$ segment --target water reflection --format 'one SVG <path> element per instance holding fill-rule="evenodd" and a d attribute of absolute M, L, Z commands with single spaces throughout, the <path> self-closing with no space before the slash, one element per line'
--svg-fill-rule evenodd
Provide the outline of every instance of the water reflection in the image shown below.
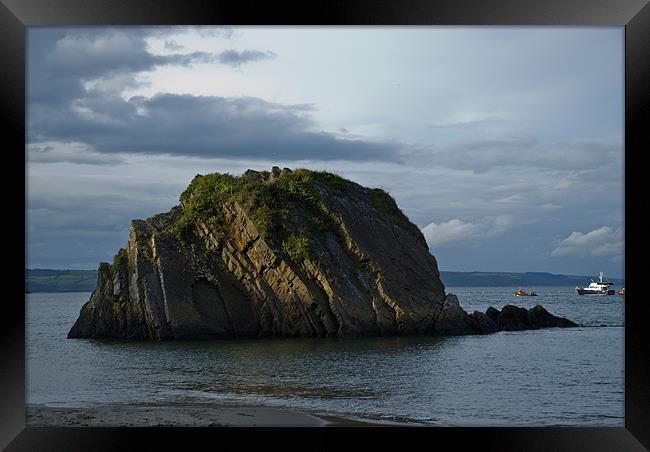
<path fill-rule="evenodd" d="M 267 399 L 366 399 L 379 398 L 399 389 L 397 385 L 385 384 L 386 380 L 400 381 L 410 375 L 417 375 L 423 359 L 435 368 L 436 356 L 447 346 L 452 346 L 459 338 L 388 338 L 312 339 L 308 338 L 288 339 L 197 342 L 127 343 L 116 341 L 92 341 L 118 354 L 147 353 L 147 349 L 159 353 L 167 359 L 157 365 L 159 372 L 184 375 L 181 379 L 163 383 L 190 391 L 195 395 L 203 393 L 207 396 L 219 394 L 257 396 Z M 412 362 L 399 358 L 410 355 Z M 377 386 L 378 376 L 384 383 Z M 165 364 L 169 361 L 176 363 L 171 366 Z M 401 366 L 393 364 L 401 359 Z M 136 367 L 142 369 L 141 361 Z"/>

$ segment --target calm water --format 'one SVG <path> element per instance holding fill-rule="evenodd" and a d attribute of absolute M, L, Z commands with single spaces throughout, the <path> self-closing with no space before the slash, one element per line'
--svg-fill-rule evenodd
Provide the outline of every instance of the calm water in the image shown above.
<path fill-rule="evenodd" d="M 438 338 L 304 339 L 145 343 L 66 339 L 66 334 L 78 316 L 81 305 L 88 300 L 90 293 L 27 294 L 27 403 L 57 406 L 80 406 L 111 403 L 210 403 L 216 401 L 298 408 L 323 413 L 426 422 L 439 425 L 575 425 L 624 426 L 624 303 L 620 296 L 577 296 L 571 287 L 538 288 L 536 298 L 518 298 L 511 295 L 517 288 L 492 288 L 447 288 L 458 296 L 462 307 L 470 312 L 510 304 L 531 307 L 537 303 L 582 325 L 578 328 L 496 333 L 491 335 Z"/>

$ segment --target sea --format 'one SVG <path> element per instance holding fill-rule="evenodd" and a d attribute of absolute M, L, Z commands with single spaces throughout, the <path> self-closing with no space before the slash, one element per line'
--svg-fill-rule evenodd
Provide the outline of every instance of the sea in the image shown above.
<path fill-rule="evenodd" d="M 624 426 L 624 298 L 619 296 L 578 296 L 572 287 L 536 287 L 537 297 L 514 297 L 517 287 L 448 287 L 445 292 L 457 294 L 462 307 L 469 312 L 512 304 L 528 308 L 540 303 L 550 312 L 580 324 L 575 328 L 558 328 L 455 337 L 314 339 L 309 338 L 175 342 L 134 342 L 110 340 L 66 339 L 67 334 L 91 293 L 26 293 L 26 354 L 27 404 L 57 407 L 80 407 L 113 404 L 229 404 L 280 407 L 348 418 L 445 426 Z"/>

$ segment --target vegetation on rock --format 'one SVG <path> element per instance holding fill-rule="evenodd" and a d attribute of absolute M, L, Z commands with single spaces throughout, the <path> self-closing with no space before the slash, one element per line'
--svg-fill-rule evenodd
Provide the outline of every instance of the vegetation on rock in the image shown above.
<path fill-rule="evenodd" d="M 182 212 L 168 231 L 178 239 L 189 246 L 193 242 L 195 225 L 199 220 L 209 226 L 217 238 L 222 238 L 226 233 L 222 207 L 226 205 L 236 203 L 247 212 L 262 237 L 283 251 L 296 262 L 312 257 L 310 237 L 317 237 L 334 225 L 335 217 L 322 198 L 321 192 L 325 190 L 340 195 L 349 195 L 356 185 L 332 173 L 298 169 L 294 171 L 286 170 L 276 173 L 249 171 L 238 177 L 229 174 L 215 173 L 204 175 L 196 175 L 180 198 Z M 411 225 L 389 194 L 380 189 L 365 190 L 370 194 L 375 208 L 405 226 Z"/>
<path fill-rule="evenodd" d="M 113 258 L 112 266 L 111 264 L 110 269 L 111 274 L 115 274 L 119 267 L 126 264 L 128 260 L 128 255 L 126 249 L 120 248 Z"/>
<path fill-rule="evenodd" d="M 302 230 L 299 234 L 290 234 L 282 243 L 282 249 L 290 258 L 296 262 L 300 262 L 309 259 L 311 256 L 310 242 L 307 234 Z"/>

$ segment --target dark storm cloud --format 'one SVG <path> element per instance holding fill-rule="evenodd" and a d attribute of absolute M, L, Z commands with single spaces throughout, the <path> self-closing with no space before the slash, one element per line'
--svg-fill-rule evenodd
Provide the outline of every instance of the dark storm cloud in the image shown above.
<path fill-rule="evenodd" d="M 160 93 L 150 98 L 136 97 L 125 101 L 120 94 L 125 88 L 137 86 L 136 75 L 159 66 L 177 65 L 186 66 L 199 63 L 215 63 L 238 67 L 246 63 L 276 57 L 276 53 L 253 50 L 229 50 L 214 54 L 200 52 L 154 55 L 147 50 L 146 38 L 155 32 L 151 29 L 81 29 L 64 32 L 48 29 L 31 30 L 29 35 L 28 136 L 30 142 L 68 141 L 86 144 L 93 152 L 114 153 L 118 152 L 201 156 L 288 159 L 354 160 L 395 159 L 396 145 L 386 143 L 376 144 L 357 140 L 337 138 L 332 134 L 314 129 L 314 124 L 306 112 L 314 108 L 310 105 L 281 105 L 250 97 L 232 98 L 168 94 Z M 41 161 L 47 157 L 42 153 Z"/>
<path fill-rule="evenodd" d="M 345 159 L 349 160 L 394 158 L 395 146 L 391 144 L 376 144 L 355 140 L 341 140 L 328 133 L 311 130 L 312 122 L 305 114 L 305 105 L 288 106 L 267 102 L 253 97 L 231 98 L 167 94 L 159 94 L 150 98 L 136 97 L 126 101 L 114 96 L 89 96 L 74 103 L 58 114 L 34 109 L 32 119 L 32 140 L 76 140 L 87 144 L 99 152 L 160 153 L 215 157 L 240 157 L 288 159 L 316 158 L 326 160 Z"/>
<path fill-rule="evenodd" d="M 158 66 L 177 65 L 187 66 L 198 63 L 219 63 L 238 66 L 251 61 L 276 57 L 274 53 L 255 50 L 245 50 L 240 52 L 229 50 L 215 54 L 203 52 L 182 53 L 167 55 L 156 55 L 148 52 L 146 39 L 151 36 L 163 35 L 165 29 L 97 28 L 86 28 L 64 31 L 57 29 L 31 29 L 28 35 L 28 94 L 30 103 L 51 101 L 55 102 L 85 95 L 83 82 L 103 77 L 110 77 L 119 74 L 128 74 L 132 76 L 138 73 L 151 70 Z"/>

